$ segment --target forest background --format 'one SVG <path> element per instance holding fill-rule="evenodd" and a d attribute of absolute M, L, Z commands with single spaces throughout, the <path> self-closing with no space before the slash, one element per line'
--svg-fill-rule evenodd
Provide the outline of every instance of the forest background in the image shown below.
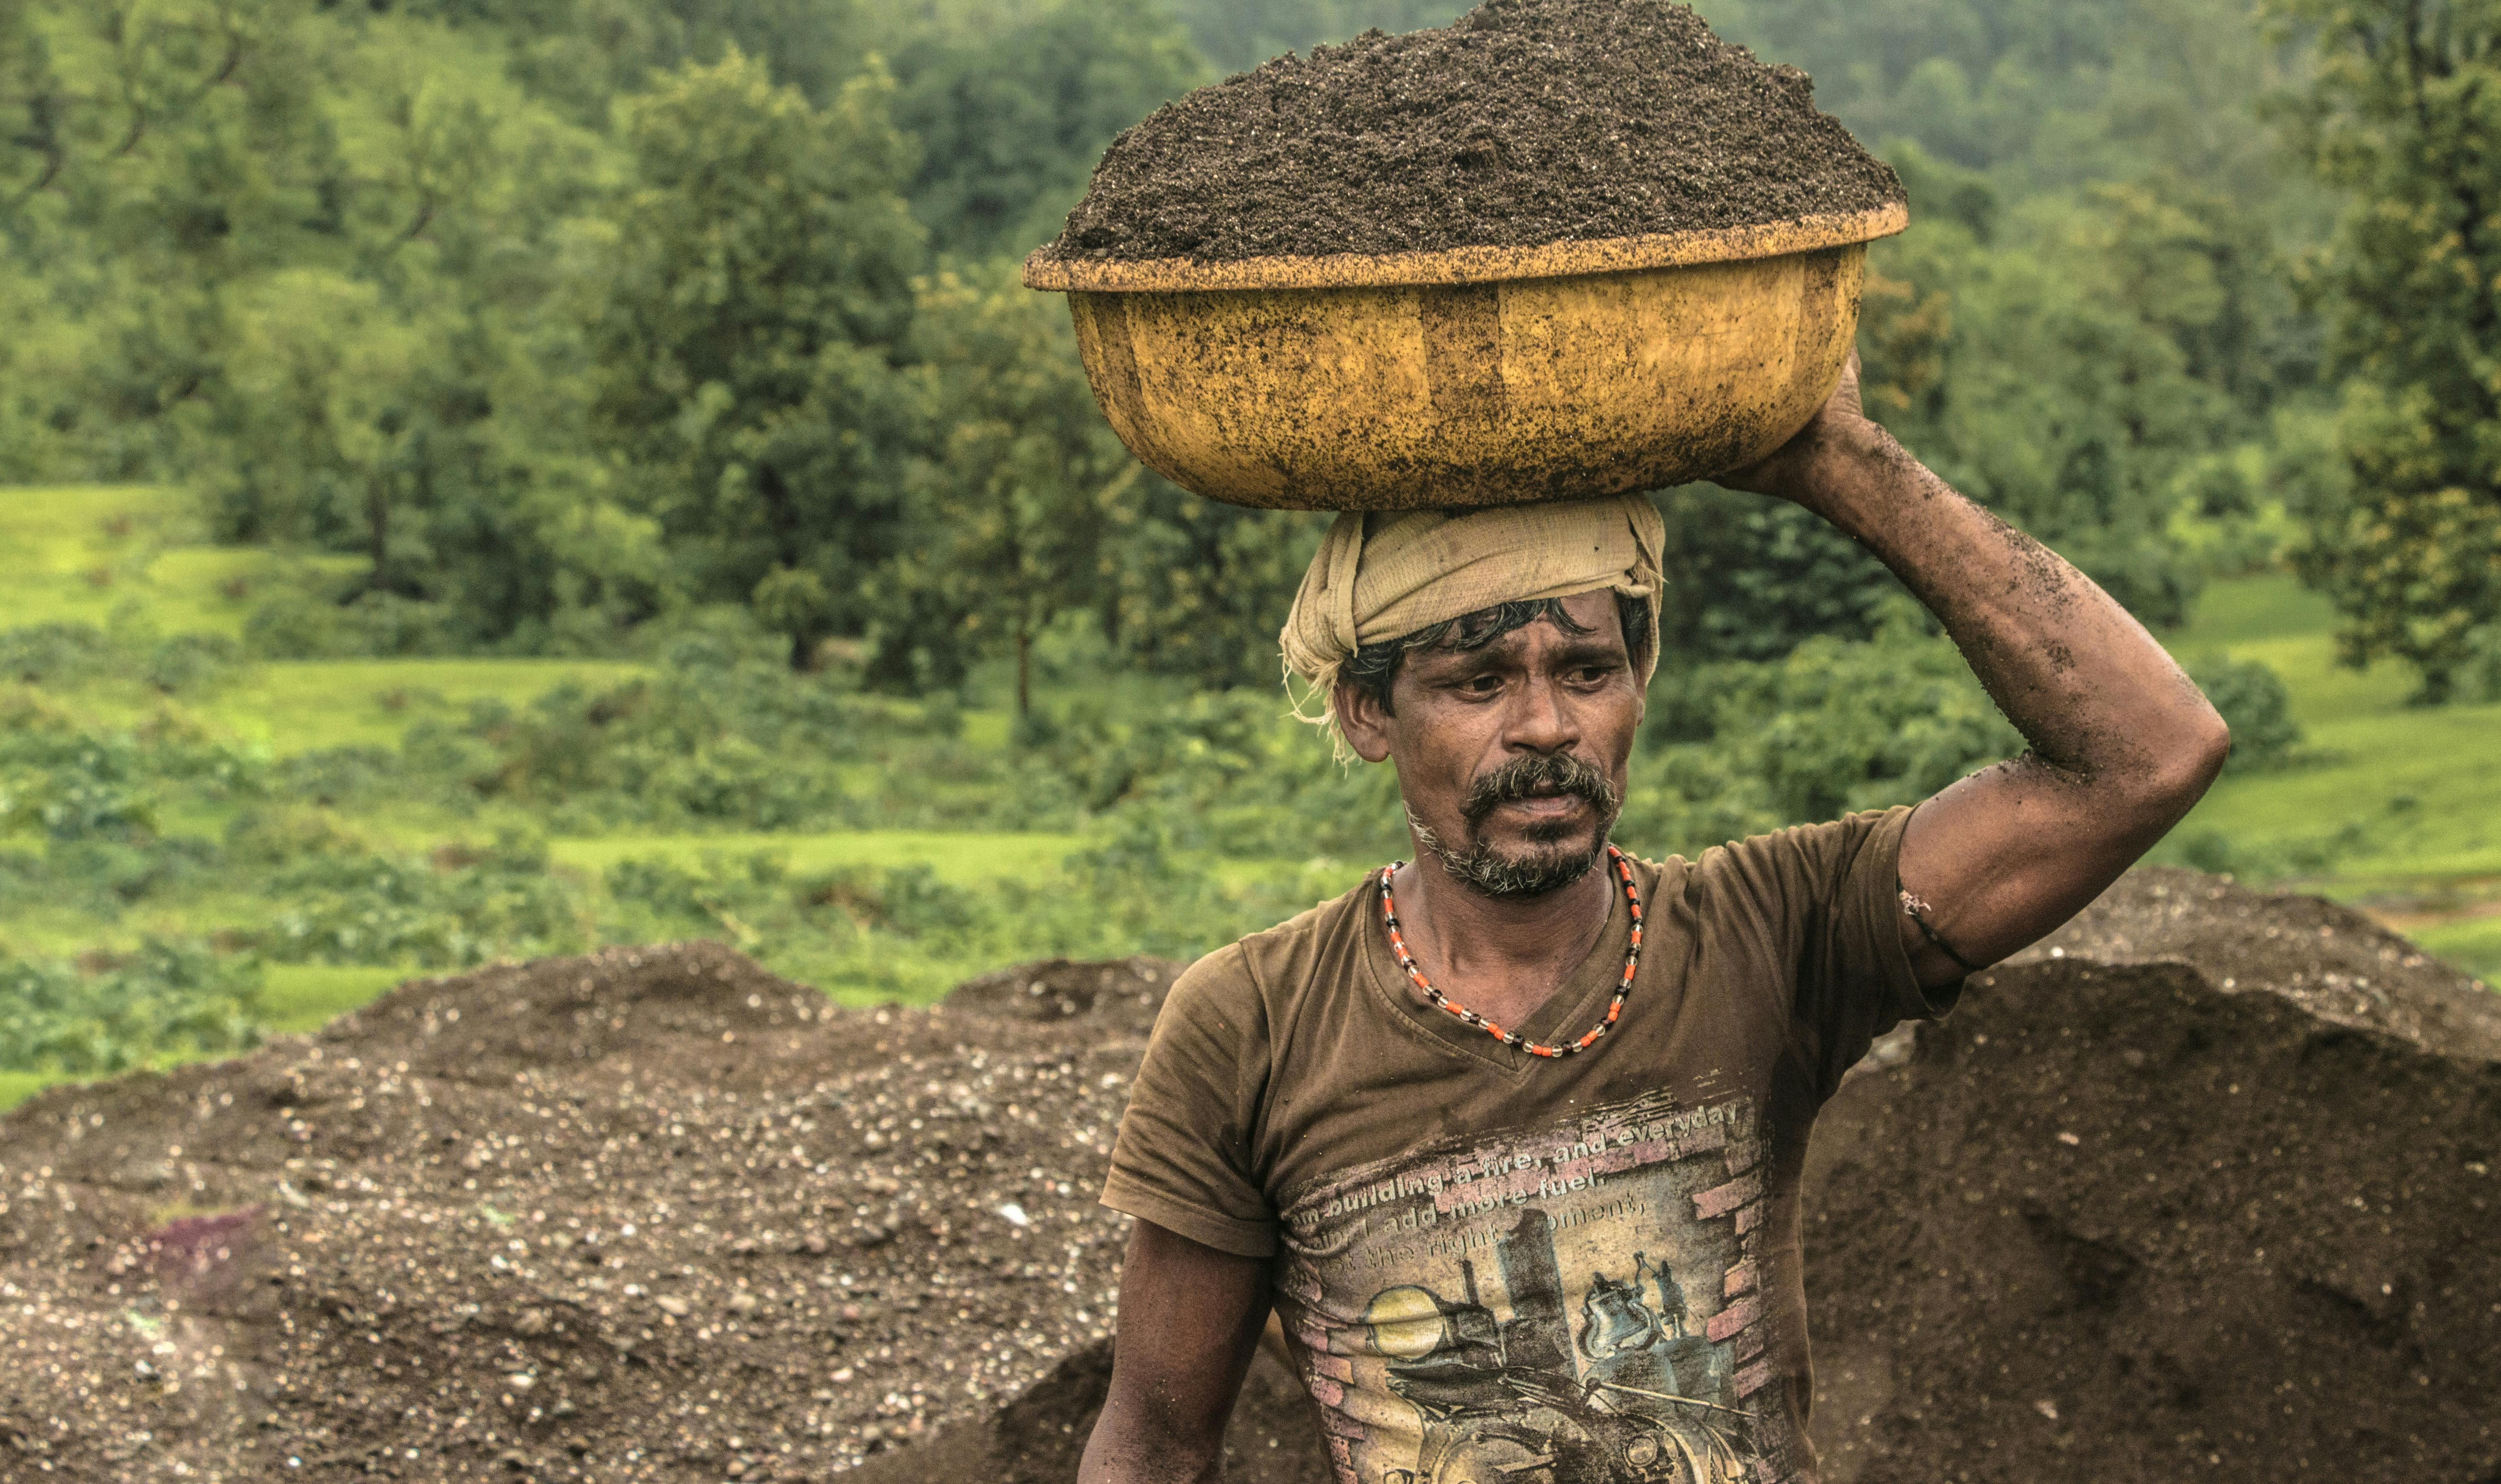
<path fill-rule="evenodd" d="M 1390 777 L 1340 769 L 1283 714 L 1273 637 L 1321 521 L 1201 503 L 1134 465 L 1093 410 L 1058 301 L 1017 287 L 1017 259 L 1054 233 L 1110 137 L 1176 94 L 1289 48 L 1448 20 L 1448 0 L 0 0 L 0 1101 L 49 1079 L 232 1049 L 354 1005 L 403 975 L 610 942 L 717 935 L 847 1000 L 925 999 L 965 974 L 1038 955 L 1196 952 L 1335 893 L 1402 845 Z M 2501 961 L 2501 21 L 2488 5 L 2390 0 L 1706 0 L 1721 33 L 1816 74 L 1819 98 L 1904 175 L 1917 224 L 1874 254 L 1863 337 L 1871 409 L 1949 479 L 2074 558 L 2176 646 L 2233 720 L 2240 747 L 2223 787 L 2164 848 L 2167 858 L 2355 899 L 2487 974 Z M 1658 493 L 1674 537 L 1665 654 L 1620 839 L 1656 855 L 1923 794 L 2018 746 L 1944 639 L 1878 566 L 1802 511 L 1700 486 Z"/>

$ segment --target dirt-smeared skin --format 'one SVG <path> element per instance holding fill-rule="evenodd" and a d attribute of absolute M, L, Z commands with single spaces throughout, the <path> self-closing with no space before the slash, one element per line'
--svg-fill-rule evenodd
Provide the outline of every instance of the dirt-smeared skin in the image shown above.
<path fill-rule="evenodd" d="M 2219 771 L 2229 743 L 2223 722 L 2163 649 L 2115 600 L 2056 554 L 1955 492 L 1860 411 L 1855 362 L 1829 405 L 1784 450 L 1720 482 L 1789 499 L 1824 516 L 1874 551 L 1942 621 L 1993 699 L 2026 738 L 2029 751 L 1948 787 L 1920 809 L 1902 847 L 1903 885 L 1931 905 L 1928 920 L 1965 960 L 1988 965 L 2039 940 L 2091 901 L 2187 811 Z M 1962 971 L 1905 916 L 1903 928 L 1924 981 L 1945 984 Z"/>
<path fill-rule="evenodd" d="M 1264 256 L 1434 251 L 1462 247 L 1520 247 L 1766 223 L 1880 207 L 1903 199 L 1898 178 L 1813 104 L 1811 80 L 1793 68 L 1765 67 L 1745 49 L 1719 41 L 1690 9 L 1662 0 L 1490 0 L 1449 28 L 1394 37 L 1375 32 L 1303 57 L 1289 55 L 1169 105 L 1117 140 L 1050 256 L 1064 258 L 1238 260 Z"/>

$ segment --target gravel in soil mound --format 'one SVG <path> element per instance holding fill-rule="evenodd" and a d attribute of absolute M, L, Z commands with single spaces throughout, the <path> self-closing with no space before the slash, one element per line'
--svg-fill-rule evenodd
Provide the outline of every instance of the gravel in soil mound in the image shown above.
<path fill-rule="evenodd" d="M 1899 179 L 1813 103 L 1811 79 L 1794 67 L 1765 68 L 1747 49 L 1719 41 L 1690 9 L 1661 0 L 1488 0 L 1449 28 L 1391 37 L 1376 30 L 1344 45 L 1284 57 L 1170 104 L 1116 140 L 1049 258 L 1236 260 L 1260 256 L 1428 251 L 1469 247 L 1518 247 L 1773 223 L 1815 214 L 1867 211 L 1903 200 Z"/>
<path fill-rule="evenodd" d="M 750 1481 L 818 1479 L 1025 1396 L 997 1444 L 1048 1460 L 1084 1439 L 1060 1400 L 1105 1353 L 1123 1224 L 1094 1203 L 1146 1021 L 1175 965 L 1047 966 L 1026 1005 L 1104 1006 L 1071 1023 L 953 1011 L 846 1011 L 714 944 L 536 964 L 406 986 L 324 1030 L 237 1061 L 44 1094 L 0 1128 L 0 1478 L 256 1480 L 345 1477 Z"/>
<path fill-rule="evenodd" d="M 387 1478 L 1066 1483 L 1102 1397 L 1122 1223 L 1094 1205 L 1110 1138 L 1173 964 L 1033 965 L 974 981 L 935 1011 L 845 1011 L 713 944 L 551 962 L 407 986 L 323 1031 L 235 1062 L 46 1093 L 0 1125 L 0 1479 Z M 2490 1398 L 2501 1385 L 2501 1244 L 2492 1243 L 2501 1082 L 2485 992 L 2337 907 L 2248 893 L 2185 873 L 2139 873 L 2032 959 L 1980 977 L 1952 1021 L 1893 1039 L 1830 1105 L 1808 1170 L 1809 1278 L 1818 1358 L 1815 1427 L 1829 1480 L 2102 1478 L 2490 1480 L 2501 1467 Z M 1264 1355 L 1228 1436 L 1230 1480 L 1297 1484 L 1328 1477 L 1305 1400 Z"/>

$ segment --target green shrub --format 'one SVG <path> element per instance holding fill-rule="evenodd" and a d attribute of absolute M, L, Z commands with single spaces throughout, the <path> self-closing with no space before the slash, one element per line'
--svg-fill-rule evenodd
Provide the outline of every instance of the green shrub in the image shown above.
<path fill-rule="evenodd" d="M 2479 625 L 2465 641 L 2465 658 L 2454 676 L 2455 699 L 2466 704 L 2501 704 L 2501 621 Z"/>
<path fill-rule="evenodd" d="M 156 803 L 135 743 L 128 738 L 101 738 L 47 732 L 18 732 L 0 740 L 0 833 L 34 833 L 55 841 L 137 838 L 152 832 Z"/>
<path fill-rule="evenodd" d="M 282 593 L 257 605 L 245 620 L 245 646 L 259 658 L 284 660 L 402 657 L 458 652 L 461 647 L 450 610 L 444 604 L 412 600 L 390 592 L 368 591 L 344 599 L 300 589 Z"/>
<path fill-rule="evenodd" d="M 593 941 L 579 893 L 550 872 L 544 848 L 509 841 L 476 857 L 447 849 L 432 860 L 316 855 L 274 872 L 261 889 L 280 907 L 255 945 L 276 962 L 417 966 L 435 971 L 467 968 L 497 960 L 582 951 Z"/>
<path fill-rule="evenodd" d="M 2238 772 L 2281 767 L 2295 759 L 2304 735 L 2292 717 L 2290 693 L 2280 676 L 2262 662 L 2213 658 L 2192 665 L 2191 676 L 2231 729 L 2233 742 L 2229 767 Z"/>
<path fill-rule="evenodd" d="M 69 968 L 0 957 L 0 1071 L 106 1074 L 179 1057 L 240 1053 L 260 1040 L 260 970 L 250 960 L 221 959 L 202 945 L 150 940 L 126 959 L 91 974 Z"/>
<path fill-rule="evenodd" d="M 31 684 L 70 686 L 112 673 L 117 650 L 104 631 L 85 623 L 54 623 L 0 631 L 0 677 Z"/>
<path fill-rule="evenodd" d="M 1688 851 L 1783 825 L 1916 801 L 2021 748 L 2021 739 L 1997 711 L 1951 643 L 1913 615 L 1897 610 L 1872 642 L 1810 639 L 1778 662 L 1717 664 L 1663 679 L 1666 701 L 1646 723 L 1654 744 L 1637 759 L 1627 802 L 1627 827 L 1644 849 Z"/>
<path fill-rule="evenodd" d="M 387 748 L 367 745 L 317 749 L 285 757 L 270 766 L 266 789 L 272 796 L 296 803 L 331 808 L 384 798 L 406 800 L 412 792 L 428 793 L 426 775 L 404 767 L 405 757 Z"/>
<path fill-rule="evenodd" d="M 142 673 L 148 684 L 167 694 L 194 693 L 210 688 L 224 678 L 243 658 L 241 647 L 226 636 L 210 634 L 181 634 L 157 643 L 146 658 Z"/>
<path fill-rule="evenodd" d="M 71 907 L 107 922 L 118 920 L 127 909 L 145 903 L 178 898 L 187 890 L 223 884 L 221 853 L 213 842 L 190 838 L 151 836 L 140 839 L 92 838 L 52 841 L 40 861 L 39 877 L 42 899 L 52 905 Z"/>
<path fill-rule="evenodd" d="M 605 937 L 629 940 L 636 937 L 709 935 L 733 924 L 769 923 L 786 917 L 807 899 L 791 885 L 783 856 L 759 851 L 734 860 L 711 853 L 692 869 L 670 860 L 628 859 L 611 868 L 604 880 L 614 904 L 639 921 L 619 932 L 617 924 L 606 925 Z"/>

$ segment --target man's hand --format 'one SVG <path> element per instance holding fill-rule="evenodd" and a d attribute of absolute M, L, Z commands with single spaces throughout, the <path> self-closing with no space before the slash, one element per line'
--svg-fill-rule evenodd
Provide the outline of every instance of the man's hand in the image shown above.
<path fill-rule="evenodd" d="M 1213 1484 L 1219 1476 L 1224 1431 L 1270 1309 L 1269 1263 L 1217 1251 L 1141 1219 L 1134 1226 L 1122 1271 L 1114 1371 L 1108 1397 L 1080 1466 L 1079 1484 Z"/>
<path fill-rule="evenodd" d="M 1864 415 L 1861 389 L 1861 358 L 1854 349 L 1849 358 L 1837 387 L 1812 420 L 1783 447 L 1756 464 L 1717 477 L 1716 482 L 1731 489 L 1784 498 L 1823 514 L 1817 498 L 1823 485 L 1817 476 L 1817 465 L 1830 458 L 1872 448 L 1889 436 Z"/>
<path fill-rule="evenodd" d="M 1898 871 L 1943 948 L 1905 912 L 1900 925 L 1922 982 L 1933 987 L 2010 955 L 2053 931 L 2102 891 L 2186 814 L 2219 772 L 2230 746 L 2223 721 L 2162 647 L 2112 598 L 2064 560 L 1951 489 L 1862 412 L 1854 354 L 1835 393 L 1806 430 L 1763 462 L 1719 478 L 1723 485 L 1785 498 L 1822 515 L 1875 552 L 1943 623 L 1992 698 L 2031 743 L 2027 753 L 1949 786 L 1917 810 L 1904 841 Z"/>

